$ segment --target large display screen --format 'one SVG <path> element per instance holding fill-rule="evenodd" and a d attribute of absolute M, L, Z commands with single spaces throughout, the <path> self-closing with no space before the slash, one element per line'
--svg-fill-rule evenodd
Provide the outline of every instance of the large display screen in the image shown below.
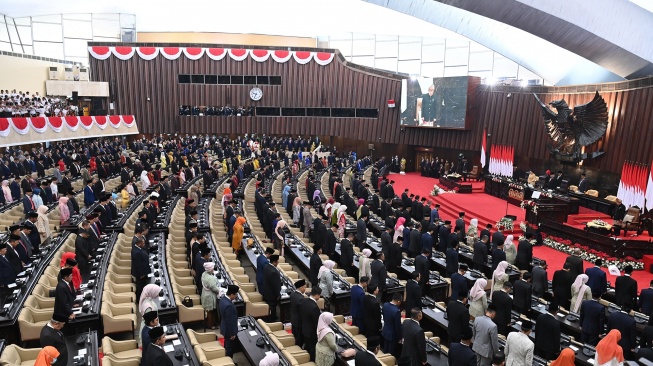
<path fill-rule="evenodd" d="M 468 83 L 468 77 L 427 78 L 414 78 L 402 80 L 401 110 L 400 121 L 401 126 L 414 127 L 443 128 L 464 129 L 467 105 Z"/>

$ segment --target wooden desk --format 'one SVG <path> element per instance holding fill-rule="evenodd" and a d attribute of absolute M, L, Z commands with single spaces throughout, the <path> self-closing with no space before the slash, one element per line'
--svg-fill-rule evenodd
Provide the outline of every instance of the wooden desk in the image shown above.
<path fill-rule="evenodd" d="M 185 366 L 189 365 L 196 366 L 200 365 L 198 358 L 182 324 L 177 323 L 175 324 L 170 324 L 163 326 L 167 336 L 170 331 L 177 336 L 177 339 L 167 339 L 163 346 L 166 354 L 172 362 L 173 366 Z M 177 351 L 181 351 L 183 356 L 179 359 L 174 356 Z"/>
<path fill-rule="evenodd" d="M 270 340 L 268 336 L 254 319 L 253 317 L 248 316 L 238 318 L 238 330 L 237 338 L 243 352 L 251 365 L 259 365 L 260 362 L 269 352 L 278 354 L 280 358 L 280 365 L 290 365 L 287 359 L 285 359 L 280 349 Z M 265 345 L 262 347 L 256 346 L 256 341 L 262 337 L 265 341 Z M 241 324 L 244 320 L 247 324 L 245 328 Z"/>
<path fill-rule="evenodd" d="M 77 360 L 83 360 L 83 364 L 89 366 L 100 366 L 98 350 L 98 336 L 97 331 L 87 332 L 81 333 L 65 337 L 65 341 L 68 352 L 68 366 L 74 366 Z M 80 344 L 77 343 L 77 339 L 85 341 Z"/>
<path fill-rule="evenodd" d="M 148 256 L 152 272 L 152 276 L 148 278 L 150 284 L 158 284 L 163 290 L 163 296 L 153 299 L 157 306 L 159 317 L 161 323 L 170 323 L 175 322 L 178 318 L 178 311 L 170 281 L 170 277 L 168 273 L 166 262 L 166 253 L 165 246 L 167 242 L 165 232 L 148 234 L 147 240 L 151 251 L 153 247 L 156 247 L 156 254 L 150 253 Z M 166 306 L 161 305 L 165 299 Z"/>

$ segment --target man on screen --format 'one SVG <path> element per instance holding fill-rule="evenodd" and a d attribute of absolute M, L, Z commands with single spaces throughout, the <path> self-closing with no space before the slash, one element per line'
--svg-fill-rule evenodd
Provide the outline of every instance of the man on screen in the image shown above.
<path fill-rule="evenodd" d="M 428 93 L 422 95 L 421 97 L 417 98 L 416 118 L 419 126 L 433 126 L 435 121 L 437 120 L 438 102 L 439 98 L 434 94 L 435 87 L 433 84 L 428 87 Z"/>

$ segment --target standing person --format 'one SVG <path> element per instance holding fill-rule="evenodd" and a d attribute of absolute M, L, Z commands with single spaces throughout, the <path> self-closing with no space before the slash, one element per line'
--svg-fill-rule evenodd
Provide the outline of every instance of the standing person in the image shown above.
<path fill-rule="evenodd" d="M 315 366 L 330 366 L 334 365 L 336 352 L 338 351 L 338 347 L 336 343 L 335 334 L 330 326 L 333 320 L 333 314 L 329 312 L 324 312 L 319 316 L 316 334 L 317 340 L 317 344 L 315 347 Z"/>
<path fill-rule="evenodd" d="M 531 281 L 532 276 L 529 272 L 525 272 L 520 280 L 516 281 L 514 285 L 513 291 L 514 295 L 513 294 L 514 304 L 515 310 L 522 314 L 527 314 L 531 307 L 532 292 Z"/>
<path fill-rule="evenodd" d="M 142 329 L 140 333 L 141 337 L 142 351 L 142 357 L 141 362 L 144 363 L 146 362 L 147 348 L 153 343 L 149 335 L 150 330 L 155 327 L 159 326 L 158 312 L 154 311 L 149 311 L 143 314 Z"/>
<path fill-rule="evenodd" d="M 584 274 L 579 274 L 576 278 L 574 282 L 571 287 L 571 295 L 572 293 L 570 311 L 577 314 L 580 310 L 580 306 L 584 300 L 592 300 L 591 289 L 586 284 L 588 280 L 588 276 Z"/>
<path fill-rule="evenodd" d="M 637 334 L 636 329 L 636 323 L 634 319 L 630 314 L 631 308 L 630 304 L 622 306 L 621 311 L 612 313 L 608 318 L 606 331 L 618 330 L 622 337 L 618 341 L 619 346 L 623 349 L 623 354 L 625 358 L 629 359 L 631 354 L 637 346 L 636 341 Z"/>
<path fill-rule="evenodd" d="M 520 240 L 518 245 L 515 263 L 520 270 L 530 271 L 531 264 L 533 255 L 533 247 L 530 241 L 532 240 L 533 234 L 529 232 L 526 232 L 524 240 Z"/>
<path fill-rule="evenodd" d="M 493 320 L 496 315 L 496 311 L 493 305 L 489 305 L 484 316 L 477 317 L 474 321 L 473 326 L 473 337 L 474 341 L 472 349 L 476 354 L 477 366 L 488 366 L 492 365 L 492 358 L 495 353 L 499 352 L 499 348 L 497 327 Z"/>
<path fill-rule="evenodd" d="M 369 280 L 369 277 L 365 276 L 360 277 L 359 283 L 351 287 L 351 306 L 350 310 L 352 317 L 352 324 L 359 328 L 360 333 L 363 333 L 365 329 L 364 324 L 364 312 L 363 303 Z"/>
<path fill-rule="evenodd" d="M 367 226 L 366 224 L 367 220 L 367 216 L 362 216 L 358 219 L 357 224 L 357 229 L 355 238 L 356 238 L 357 245 L 362 251 L 365 247 L 367 238 Z"/>
<path fill-rule="evenodd" d="M 59 355 L 60 357 L 60 352 L 56 348 L 52 346 L 46 346 L 39 352 L 33 366 L 50 366 L 54 365 L 58 360 Z"/>
<path fill-rule="evenodd" d="M 367 276 L 370 280 L 372 276 L 371 271 L 371 261 L 370 256 L 372 255 L 372 251 L 367 248 L 362 250 L 362 256 L 359 256 L 359 278 L 366 277 Z"/>
<path fill-rule="evenodd" d="M 151 272 L 148 255 L 144 248 L 144 241 L 143 237 L 137 237 L 135 245 L 132 249 L 131 259 L 132 259 L 131 267 L 132 267 L 131 271 L 132 275 L 136 280 L 136 300 L 139 300 L 144 287 L 148 284 L 149 280 L 148 276 Z"/>
<path fill-rule="evenodd" d="M 381 336 L 382 319 L 381 310 L 377 296 L 380 290 L 374 285 L 368 285 L 367 293 L 363 300 L 363 308 L 365 315 L 364 320 L 365 328 L 364 337 Z"/>
<path fill-rule="evenodd" d="M 461 342 L 457 343 L 452 342 L 449 347 L 448 360 L 448 366 L 477 366 L 476 354 L 474 352 L 471 348 L 471 343 L 473 334 L 471 329 L 468 325 L 463 328 L 461 335 Z"/>
<path fill-rule="evenodd" d="M 415 260 L 415 270 L 420 274 L 420 278 L 419 282 L 422 294 L 426 294 L 427 289 L 427 285 L 429 281 L 430 277 L 430 264 L 429 257 L 431 253 L 426 251 L 422 251 L 422 254 L 418 256 Z"/>
<path fill-rule="evenodd" d="M 245 217 L 238 215 L 235 223 L 233 227 L 232 244 L 232 248 L 238 259 L 242 253 L 242 241 L 244 234 L 244 225 L 247 221 Z"/>
<path fill-rule="evenodd" d="M 599 335 L 603 332 L 605 321 L 605 307 L 599 303 L 600 295 L 596 292 L 591 295 L 593 296 L 592 300 L 587 300 L 583 301 L 580 310 L 580 317 L 579 321 L 581 328 L 581 342 L 585 344 L 589 344 L 593 346 L 597 346 L 599 339 Z"/>
<path fill-rule="evenodd" d="M 506 261 L 512 265 L 514 265 L 516 260 L 517 253 L 517 249 L 515 246 L 513 241 L 514 237 L 513 235 L 508 235 L 505 241 L 504 242 L 503 249 L 505 253 L 506 257 Z"/>
<path fill-rule="evenodd" d="M 91 258 L 90 251 L 91 251 L 90 244 L 88 240 L 90 233 L 86 230 L 83 229 L 78 232 L 77 238 L 75 240 L 75 258 L 78 264 L 79 269 L 83 279 L 89 275 L 90 271 L 89 262 Z"/>
<path fill-rule="evenodd" d="M 492 302 L 496 309 L 496 316 L 494 320 L 497 325 L 499 334 L 507 336 L 512 314 L 513 301 L 510 295 L 511 290 L 513 286 L 510 282 L 505 282 L 501 290 L 499 291 L 494 291 L 491 298 Z"/>
<path fill-rule="evenodd" d="M 419 283 L 421 275 L 419 272 L 415 271 L 411 274 L 411 279 L 407 281 L 406 288 L 405 308 L 407 312 L 411 309 L 416 308 L 421 308 L 422 304 L 421 300 L 422 294 L 421 287 Z"/>
<path fill-rule="evenodd" d="M 566 348 L 564 349 L 563 349 L 558 358 L 549 365 L 551 366 L 574 366 L 575 364 L 575 352 L 570 348 Z"/>
<path fill-rule="evenodd" d="M 270 264 L 269 260 L 270 256 L 274 254 L 275 250 L 267 246 L 263 255 L 259 255 L 256 260 L 257 264 L 256 271 L 256 276 L 257 288 L 260 293 L 262 293 L 264 286 L 265 275 L 264 274 L 264 269 L 269 262 Z M 312 257 L 311 260 L 312 262 Z"/>
<path fill-rule="evenodd" d="M 451 278 L 452 275 L 458 271 L 459 265 L 459 256 L 458 251 L 459 241 L 452 241 L 451 246 L 447 249 L 446 256 L 446 269 L 447 277 Z M 458 296 L 454 293 L 452 296 L 455 298 Z"/>
<path fill-rule="evenodd" d="M 495 245 L 495 249 L 493 249 L 491 254 L 492 258 L 492 265 L 493 271 L 497 269 L 498 264 L 499 264 L 504 261 L 507 261 L 507 257 L 506 254 L 503 249 L 504 248 L 503 241 L 492 245 Z"/>
<path fill-rule="evenodd" d="M 564 262 L 563 269 L 556 271 L 553 276 L 552 282 L 553 298 L 554 308 L 562 307 L 568 310 L 570 306 L 571 292 L 571 287 L 573 280 L 570 275 L 570 264 Z"/>
<path fill-rule="evenodd" d="M 602 259 L 597 259 L 594 263 L 594 267 L 586 268 L 585 273 L 588 277 L 587 285 L 590 287 L 592 293 L 598 293 L 603 296 L 607 290 L 607 277 L 605 272 L 600 268 L 603 264 Z M 650 308 L 649 311 L 642 311 L 646 314 L 650 314 Z"/>
<path fill-rule="evenodd" d="M 532 274 L 533 294 L 541 299 L 548 290 L 548 280 L 547 265 L 546 261 L 541 260 L 538 264 L 533 267 Z"/>
<path fill-rule="evenodd" d="M 149 312 L 158 312 L 158 298 L 161 291 L 161 287 L 155 284 L 149 284 L 144 288 L 139 301 L 139 305 L 138 309 L 141 316 L 145 319 L 145 315 Z M 147 322 L 145 320 L 141 322 L 139 334 L 143 333 L 143 329 Z M 141 342 L 145 342 L 142 338 Z M 143 343 L 140 344 L 144 346 Z"/>
<path fill-rule="evenodd" d="M 387 272 L 386 266 L 384 264 L 384 255 L 382 252 L 377 254 L 377 259 L 371 263 L 371 272 L 372 276 L 371 278 L 370 285 L 373 285 L 378 288 L 379 292 L 379 297 L 382 298 L 386 288 Z"/>
<path fill-rule="evenodd" d="M 294 283 L 295 291 L 290 294 L 291 318 L 292 333 L 294 337 L 295 341 L 295 345 L 302 347 L 304 343 L 304 339 L 302 334 L 301 317 L 301 303 L 305 298 L 304 294 L 306 290 L 306 282 L 303 278 Z"/>
<path fill-rule="evenodd" d="M 49 224 L 49 220 L 47 216 L 48 206 L 42 205 L 37 210 L 38 217 L 37 219 L 36 228 L 40 239 L 40 243 L 44 243 L 51 237 L 51 232 Z"/>
<path fill-rule="evenodd" d="M 61 279 L 57 284 L 55 291 L 54 313 L 61 317 L 65 317 L 71 320 L 75 318 L 75 315 L 72 310 L 75 297 L 75 295 L 71 281 L 72 281 L 72 268 L 64 268 L 60 270 Z"/>
<path fill-rule="evenodd" d="M 457 272 L 452 274 L 451 279 L 451 287 L 452 291 L 451 300 L 457 299 L 459 294 L 463 294 L 468 295 L 468 285 L 467 280 L 464 276 L 469 267 L 466 264 L 462 263 L 459 266 L 459 267 Z"/>
<path fill-rule="evenodd" d="M 281 292 L 281 281 L 280 274 L 277 268 L 279 260 L 279 255 L 274 255 L 270 256 L 270 263 L 265 266 L 264 271 L 264 284 L 263 299 L 268 304 L 270 313 L 269 314 L 268 322 L 275 322 L 277 319 L 277 307 Z"/>
<path fill-rule="evenodd" d="M 166 353 L 163 348 L 166 336 L 162 326 L 151 328 L 148 333 L 151 341 L 151 345 L 147 347 L 146 353 L 144 357 L 145 361 L 141 366 L 173 366 L 172 362 Z"/>
<path fill-rule="evenodd" d="M 594 360 L 594 364 L 598 366 L 622 366 L 625 360 L 623 348 L 618 343 L 622 337 L 621 333 L 617 330 L 613 329 L 600 341 L 596 347 L 596 352 Z"/>
<path fill-rule="evenodd" d="M 389 250 L 389 254 L 385 257 L 387 266 L 389 272 L 393 273 L 397 273 L 401 266 L 401 262 L 403 258 L 402 253 L 402 247 L 403 237 L 399 236 L 397 239 L 397 242 L 392 243 Z"/>
<path fill-rule="evenodd" d="M 383 304 L 382 312 L 384 321 L 381 334 L 384 340 L 383 353 L 390 354 L 396 358 L 398 358 L 397 347 L 398 342 L 402 339 L 402 319 L 400 307 L 403 298 L 401 293 L 395 293 L 393 296 L 392 301 Z"/>
<path fill-rule="evenodd" d="M 387 259 L 389 255 L 390 248 L 393 242 L 393 237 L 392 235 L 393 229 L 390 225 L 390 227 L 386 227 L 386 229 L 381 235 L 381 242 L 382 254 L 383 252 Z"/>
<path fill-rule="evenodd" d="M 448 322 L 448 333 L 451 342 L 459 343 L 461 340 L 463 328 L 464 329 L 469 326 L 470 316 L 469 312 L 466 306 L 467 302 L 467 294 L 460 292 L 458 295 L 456 300 L 451 300 L 447 306 L 446 311 Z"/>
<path fill-rule="evenodd" d="M 316 354 L 317 332 L 320 314 L 320 310 L 317 302 L 321 296 L 321 289 L 318 287 L 312 287 L 309 298 L 303 299 L 301 305 L 301 314 L 302 332 L 305 342 L 306 350 L 309 354 L 311 361 L 316 362 Z"/>
<path fill-rule="evenodd" d="M 619 306 L 623 306 L 630 303 L 630 306 L 634 306 L 638 303 L 637 298 L 637 283 L 631 276 L 633 269 L 632 265 L 626 265 L 624 269 L 624 275 L 616 278 L 615 285 L 615 292 L 616 304 Z"/>
<path fill-rule="evenodd" d="M 532 328 L 532 323 L 526 320 L 522 320 L 521 328 L 521 332 L 512 332 L 508 335 L 505 346 L 506 362 L 506 366 L 514 366 L 533 365 L 533 360 L 534 344 L 529 338 Z"/>
<path fill-rule="evenodd" d="M 574 248 L 574 249 L 571 255 L 567 257 L 566 262 L 570 264 L 570 274 L 572 279 L 576 279 L 577 276 L 584 273 L 583 265 L 583 261 L 580 257 L 582 251 L 578 248 Z"/>
<path fill-rule="evenodd" d="M 52 318 L 42 329 L 40 333 L 40 346 L 43 348 L 50 346 L 55 348 L 59 352 L 59 356 L 57 357 L 56 361 L 51 364 L 54 366 L 66 366 L 68 363 L 68 352 L 64 336 L 61 330 L 69 319 L 67 317 L 54 313 Z"/>
<path fill-rule="evenodd" d="M 485 315 L 488 306 L 487 301 L 487 295 L 485 289 L 487 285 L 487 280 L 483 278 L 478 278 L 475 282 L 470 292 L 469 299 L 469 315 L 475 318 Z"/>
<path fill-rule="evenodd" d="M 236 309 L 233 302 L 236 298 L 239 291 L 239 287 L 235 285 L 228 285 L 226 294 L 219 299 L 219 311 L 221 319 L 220 327 L 220 331 L 224 338 L 224 348 L 228 357 L 233 357 L 234 351 L 234 344 L 236 341 L 238 330 L 238 317 Z"/>
<path fill-rule="evenodd" d="M 535 336 L 535 355 L 536 355 L 547 360 L 551 360 L 556 359 L 560 351 L 560 346 L 559 342 L 551 341 L 560 339 L 560 324 L 550 311 L 556 311 L 550 308 L 548 312 L 545 313 L 538 316 L 536 320 L 537 326 L 537 330 Z"/>
<path fill-rule="evenodd" d="M 205 262 L 203 265 L 203 272 L 200 277 L 201 289 L 201 304 L 206 314 L 207 324 L 211 329 L 215 329 L 216 311 L 218 307 L 218 298 L 220 291 L 218 280 L 214 274 L 215 267 L 215 263 L 211 262 Z"/>
<path fill-rule="evenodd" d="M 340 258 L 340 265 L 345 271 L 348 276 L 356 278 L 358 274 L 356 272 L 354 264 L 354 249 L 352 241 L 354 234 L 351 232 L 347 233 L 347 238 L 342 239 L 340 242 L 340 247 L 341 251 Z"/>
<path fill-rule="evenodd" d="M 422 366 L 427 362 L 426 347 L 425 334 L 419 323 L 421 320 L 423 315 L 421 309 L 417 307 L 410 309 L 410 319 L 405 320 L 402 325 L 402 332 L 404 341 L 401 355 L 401 359 L 410 357 L 411 361 L 410 366 Z"/>
<path fill-rule="evenodd" d="M 501 261 L 497 266 L 493 273 L 491 287 L 491 294 L 496 291 L 500 291 L 503 287 L 504 283 L 509 281 L 509 277 L 506 271 L 509 266 L 509 263 L 505 261 Z"/>
<path fill-rule="evenodd" d="M 475 269 L 483 273 L 487 263 L 488 249 L 487 247 L 489 239 L 488 235 L 482 235 L 481 240 L 474 243 L 473 250 L 474 250 L 473 257 L 474 269 Z"/>
<path fill-rule="evenodd" d="M 322 246 L 319 244 L 315 244 L 313 247 L 313 251 L 309 263 L 309 280 L 314 288 L 319 286 L 319 281 L 318 277 L 319 271 L 322 266 L 322 260 L 320 256 L 322 252 Z"/>
<path fill-rule="evenodd" d="M 334 279 L 333 277 L 332 270 L 335 266 L 335 262 L 329 260 L 325 260 L 322 264 L 318 273 L 318 280 L 319 286 L 322 291 L 322 296 L 325 300 L 325 307 L 327 310 L 330 306 L 330 300 L 333 293 L 333 283 Z"/>

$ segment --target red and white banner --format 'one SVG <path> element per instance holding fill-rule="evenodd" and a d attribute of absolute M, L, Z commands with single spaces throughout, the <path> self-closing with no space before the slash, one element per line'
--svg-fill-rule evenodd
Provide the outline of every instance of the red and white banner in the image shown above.
<path fill-rule="evenodd" d="M 651 169 L 647 177 L 648 178 L 646 190 L 645 195 L 646 205 L 646 209 L 650 211 L 653 209 L 653 162 L 651 165 Z"/>
<path fill-rule="evenodd" d="M 481 157 L 480 161 L 481 163 L 481 167 L 484 168 L 486 164 L 486 150 L 487 152 L 486 143 L 487 143 L 486 139 L 487 133 L 486 129 L 484 129 L 482 142 L 481 151 Z"/>
<path fill-rule="evenodd" d="M 650 188 L 646 185 L 651 178 L 647 166 L 638 163 L 626 161 L 622 168 L 622 173 L 617 195 L 617 197 L 621 199 L 626 207 L 636 206 L 642 209 L 645 205 L 645 201 L 650 192 Z"/>
<path fill-rule="evenodd" d="M 513 173 L 514 155 L 514 147 L 506 145 L 492 145 L 491 150 L 488 170 L 490 174 L 503 176 L 512 177 Z M 484 160 L 484 153 L 482 153 L 482 163 Z M 482 147 L 482 151 L 484 151 L 484 146 Z M 484 145 L 486 140 L 484 139 Z"/>
<path fill-rule="evenodd" d="M 109 119 L 112 119 L 111 124 L 116 129 L 123 127 L 134 130 L 134 133 L 139 133 L 135 127 L 135 121 L 133 116 L 83 116 L 55 117 L 45 118 L 41 117 L 29 118 L 0 118 L 0 146 L 6 146 L 4 138 L 8 139 L 12 137 L 12 130 L 19 135 L 28 135 L 31 133 L 36 133 L 41 135 L 50 134 L 60 134 L 64 129 L 64 123 L 70 133 L 78 130 L 80 126 L 87 131 L 97 130 L 96 132 L 100 133 L 109 125 Z M 42 135 L 33 139 L 38 141 L 57 140 L 52 138 L 44 139 Z"/>
<path fill-rule="evenodd" d="M 238 61 L 243 61 L 250 57 L 257 62 L 264 62 L 271 58 L 278 63 L 284 63 L 288 61 L 292 58 L 299 64 L 306 64 L 314 60 L 318 65 L 325 66 L 331 63 L 335 57 L 335 53 L 327 52 L 295 51 L 233 48 L 211 48 L 189 47 L 153 47 L 145 46 L 141 47 L 127 46 L 92 46 L 87 48 L 90 55 L 94 58 L 100 60 L 105 60 L 112 56 L 122 60 L 128 60 L 137 55 L 142 59 L 148 61 L 153 60 L 160 55 L 169 60 L 177 60 L 182 54 L 187 58 L 193 60 L 198 60 L 205 56 L 215 61 L 222 60 L 228 53 L 231 59 Z"/>

